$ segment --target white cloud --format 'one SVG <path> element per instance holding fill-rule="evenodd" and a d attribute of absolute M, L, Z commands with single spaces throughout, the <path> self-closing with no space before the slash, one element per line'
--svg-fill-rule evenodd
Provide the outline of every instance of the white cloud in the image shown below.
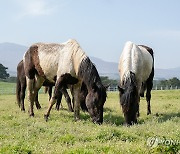
<path fill-rule="evenodd" d="M 56 7 L 49 3 L 48 2 L 47 0 L 17 0 L 17 2 L 20 6 L 21 9 L 19 14 L 19 18 L 22 18 L 26 16 L 36 16 L 49 15 L 53 13 L 55 11 Z"/>

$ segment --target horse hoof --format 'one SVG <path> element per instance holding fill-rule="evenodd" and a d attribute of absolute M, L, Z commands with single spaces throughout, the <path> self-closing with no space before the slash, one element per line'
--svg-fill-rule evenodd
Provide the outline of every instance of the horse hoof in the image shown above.
<path fill-rule="evenodd" d="M 31 112 L 30 117 L 34 117 L 34 113 L 32 113 Z"/>
<path fill-rule="evenodd" d="M 75 122 L 80 120 L 80 118 L 76 117 L 74 118 Z"/>
<path fill-rule="evenodd" d="M 151 113 L 152 112 L 147 112 L 147 115 L 150 115 Z"/>
<path fill-rule="evenodd" d="M 38 106 L 37 108 L 38 110 L 41 109 L 41 106 Z"/>
<path fill-rule="evenodd" d="M 60 109 L 57 107 L 55 107 L 55 110 L 59 111 Z"/>
<path fill-rule="evenodd" d="M 137 113 L 137 117 L 140 117 L 140 113 Z"/>
<path fill-rule="evenodd" d="M 74 112 L 74 110 L 73 109 L 69 109 L 70 112 Z"/>
<path fill-rule="evenodd" d="M 25 112 L 25 109 L 21 109 L 22 112 Z"/>
<path fill-rule="evenodd" d="M 44 118 L 47 123 L 48 120 L 48 115 L 44 115 Z"/>

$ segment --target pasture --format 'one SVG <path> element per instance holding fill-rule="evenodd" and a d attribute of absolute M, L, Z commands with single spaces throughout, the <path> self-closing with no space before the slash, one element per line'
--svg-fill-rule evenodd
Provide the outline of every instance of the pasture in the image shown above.
<path fill-rule="evenodd" d="M 63 109 L 59 111 L 53 109 L 48 122 L 45 122 L 43 116 L 47 109 L 48 105 L 48 95 L 44 94 L 39 94 L 39 99 L 42 109 L 40 110 L 35 109 L 35 118 L 29 117 L 27 110 L 29 105 L 26 98 L 25 104 L 26 112 L 21 112 L 17 105 L 15 95 L 10 95 L 0 94 L 0 153 L 89 153 L 157 153 L 180 153 L 180 90 L 174 90 L 170 91 L 152 91 L 152 99 L 151 104 L 152 114 L 148 116 L 146 115 L 147 109 L 145 98 L 141 98 L 140 109 L 140 116 L 138 119 L 139 124 L 129 127 L 123 126 L 124 118 L 120 106 L 118 92 L 108 92 L 108 97 L 104 107 L 104 123 L 101 125 L 92 124 L 89 114 L 81 111 L 80 115 L 82 120 L 75 122 L 74 119 L 74 114 L 67 111 L 67 105 L 63 98 Z M 147 139 L 149 144 L 147 146 Z"/>

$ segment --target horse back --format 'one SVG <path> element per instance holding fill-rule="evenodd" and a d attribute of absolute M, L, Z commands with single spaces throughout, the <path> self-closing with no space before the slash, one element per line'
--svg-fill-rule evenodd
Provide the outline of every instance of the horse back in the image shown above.
<path fill-rule="evenodd" d="M 141 46 L 137 46 L 137 45 L 131 42 L 127 42 L 124 47 L 123 51 L 120 58 L 119 64 L 118 68 L 119 67 L 120 76 L 121 80 L 125 80 L 122 78 L 126 78 L 127 75 L 128 77 L 129 72 L 133 72 L 136 76 L 136 80 L 140 82 L 146 81 L 149 76 L 152 70 L 153 64 L 153 57 L 152 59 L 153 52 L 151 53 L 145 48 Z"/>
<path fill-rule="evenodd" d="M 118 69 L 119 67 L 120 78 L 122 81 L 128 76 L 130 72 L 133 72 L 135 74 L 139 74 L 140 69 L 138 68 L 142 67 L 143 64 L 142 57 L 140 50 L 135 44 L 129 41 L 127 41 L 123 49 L 122 53 L 120 57 L 119 64 Z"/>

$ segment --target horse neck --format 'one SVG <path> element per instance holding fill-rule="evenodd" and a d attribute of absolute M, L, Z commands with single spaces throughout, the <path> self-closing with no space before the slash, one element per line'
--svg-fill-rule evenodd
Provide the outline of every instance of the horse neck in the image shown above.
<path fill-rule="evenodd" d="M 80 66 L 79 67 L 78 73 L 79 79 L 80 77 L 82 81 L 86 84 L 88 91 L 92 89 L 94 84 L 98 85 L 97 86 L 97 87 L 101 87 L 102 85 L 101 80 L 98 73 L 96 68 L 93 63 L 92 63 L 88 57 L 85 57 L 81 62 Z"/>

